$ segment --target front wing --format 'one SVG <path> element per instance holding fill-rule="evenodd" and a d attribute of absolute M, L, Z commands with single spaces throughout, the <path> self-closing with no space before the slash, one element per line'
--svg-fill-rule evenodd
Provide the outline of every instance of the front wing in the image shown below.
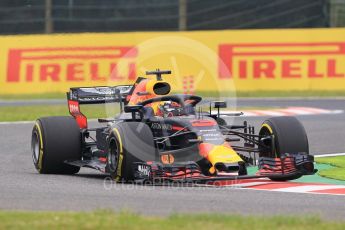
<path fill-rule="evenodd" d="M 136 181 L 150 181 L 154 183 L 160 183 L 165 181 L 187 183 L 205 183 L 214 181 L 261 178 L 268 177 L 272 179 L 282 180 L 299 177 L 305 175 L 311 175 L 317 172 L 313 165 L 314 157 L 306 154 L 287 154 L 279 158 L 259 157 L 259 171 L 254 175 L 235 175 L 230 173 L 213 176 L 207 176 L 203 174 L 198 164 L 194 162 L 185 162 L 169 165 L 165 165 L 155 162 L 150 162 L 146 163 L 138 162 L 133 164 L 133 168 Z"/>

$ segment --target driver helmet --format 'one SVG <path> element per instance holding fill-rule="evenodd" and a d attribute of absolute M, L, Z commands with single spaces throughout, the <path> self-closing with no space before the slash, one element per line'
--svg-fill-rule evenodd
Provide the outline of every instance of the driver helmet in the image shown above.
<path fill-rule="evenodd" d="M 182 115 L 182 109 L 180 105 L 178 103 L 170 101 L 165 101 L 167 102 L 163 102 L 158 106 L 159 110 L 159 114 L 164 117 L 169 117 L 178 116 Z"/>

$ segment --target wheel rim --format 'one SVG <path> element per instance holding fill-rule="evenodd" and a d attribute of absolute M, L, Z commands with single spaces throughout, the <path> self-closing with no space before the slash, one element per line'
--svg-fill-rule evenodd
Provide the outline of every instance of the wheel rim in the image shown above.
<path fill-rule="evenodd" d="M 109 168 L 111 172 L 116 172 L 118 164 L 118 158 L 119 153 L 117 144 L 115 140 L 111 142 L 108 157 L 108 162 Z"/>
<path fill-rule="evenodd" d="M 272 135 L 270 131 L 266 128 L 262 128 L 262 129 L 259 134 L 260 136 L 260 138 L 264 138 L 265 137 L 270 136 Z M 275 157 L 275 155 L 273 155 L 271 151 L 267 152 L 260 152 L 260 155 L 264 157 Z M 272 146 L 271 144 L 270 144 L 265 144 L 265 146 L 269 147 L 271 150 Z"/>
<path fill-rule="evenodd" d="M 32 155 L 34 163 L 35 164 L 37 164 L 38 163 L 40 146 L 39 139 L 37 132 L 34 132 L 32 136 L 32 144 L 31 142 Z"/>

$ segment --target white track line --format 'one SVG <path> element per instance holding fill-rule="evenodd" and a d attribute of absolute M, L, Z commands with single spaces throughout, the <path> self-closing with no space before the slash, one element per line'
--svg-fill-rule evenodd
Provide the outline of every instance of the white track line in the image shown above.
<path fill-rule="evenodd" d="M 196 186 L 203 187 L 213 187 L 230 188 L 244 188 L 254 186 L 267 184 L 276 183 L 271 181 L 267 182 L 248 182 L 236 183 L 236 180 L 234 180 L 233 183 L 227 185 L 223 185 L 222 186 L 221 181 L 217 181 L 212 184 L 196 184 Z"/>
<path fill-rule="evenodd" d="M 314 155 L 315 158 L 330 157 L 341 156 L 345 156 L 345 153 L 333 153 L 329 154 L 322 154 Z"/>
<path fill-rule="evenodd" d="M 34 124 L 35 121 L 15 121 L 13 122 L 0 122 L 0 125 L 5 125 L 20 124 Z"/>
<path fill-rule="evenodd" d="M 243 110 L 243 116 L 245 117 L 260 116 L 284 116 L 288 115 L 292 116 L 301 115 L 309 115 L 330 114 L 337 114 L 345 112 L 342 110 L 330 110 L 317 108 L 307 107 L 286 107 L 288 108 L 274 109 L 276 108 L 265 110 Z M 224 110 L 220 112 L 225 115 L 230 115 L 235 113 L 239 111 L 228 111 Z M 212 114 L 217 114 L 217 111 L 212 111 Z"/>
<path fill-rule="evenodd" d="M 0 125 L 8 125 L 23 124 L 33 124 L 36 122 L 34 121 L 15 121 L 11 122 L 0 122 Z M 99 119 L 88 119 L 88 122 L 95 122 Z"/>
<path fill-rule="evenodd" d="M 239 188 L 248 187 L 267 184 L 273 183 L 270 181 L 268 182 L 246 182 L 238 183 L 234 182 L 233 184 L 223 185 L 217 185 L 215 182 L 214 186 L 226 187 Z"/>
<path fill-rule="evenodd" d="M 304 193 L 307 193 L 315 191 L 325 190 L 332 189 L 344 189 L 345 187 L 345 186 L 339 185 L 304 185 L 300 185 L 298 186 L 297 186 L 285 188 L 273 189 L 269 191 L 273 191 L 288 192 Z"/>
<path fill-rule="evenodd" d="M 288 191 L 287 192 L 296 193 L 310 194 L 314 195 L 313 194 L 319 195 L 332 196 L 344 196 L 344 194 L 334 193 L 325 193 L 312 191 L 306 192 L 296 192 Z M 258 189 L 254 187 L 250 188 L 235 188 L 237 189 L 248 190 L 252 190 L 264 192 L 277 192 L 276 190 L 270 190 Z M 287 191 L 279 191 L 278 192 L 285 192 Z"/>

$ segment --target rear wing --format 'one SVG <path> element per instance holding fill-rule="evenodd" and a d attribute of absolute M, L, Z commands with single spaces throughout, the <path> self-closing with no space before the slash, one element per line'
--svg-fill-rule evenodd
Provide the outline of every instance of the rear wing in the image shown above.
<path fill-rule="evenodd" d="M 86 129 L 88 125 L 87 124 L 87 119 L 85 115 L 80 111 L 80 104 L 99 104 L 119 102 L 121 111 L 122 111 L 123 105 L 122 103 L 126 102 L 126 97 L 131 93 L 133 86 L 131 85 L 121 85 L 119 86 L 110 86 L 90 87 L 86 87 L 70 88 L 70 92 L 67 92 L 67 96 L 69 112 L 76 120 L 78 124 L 81 129 Z"/>
<path fill-rule="evenodd" d="M 118 102 L 123 102 L 125 101 L 127 96 L 130 92 L 133 86 L 131 85 L 122 85 L 118 86 L 110 86 L 90 87 L 70 88 L 70 92 L 67 93 L 67 99 L 69 100 L 78 101 L 80 105 L 81 104 L 98 104 Z"/>

